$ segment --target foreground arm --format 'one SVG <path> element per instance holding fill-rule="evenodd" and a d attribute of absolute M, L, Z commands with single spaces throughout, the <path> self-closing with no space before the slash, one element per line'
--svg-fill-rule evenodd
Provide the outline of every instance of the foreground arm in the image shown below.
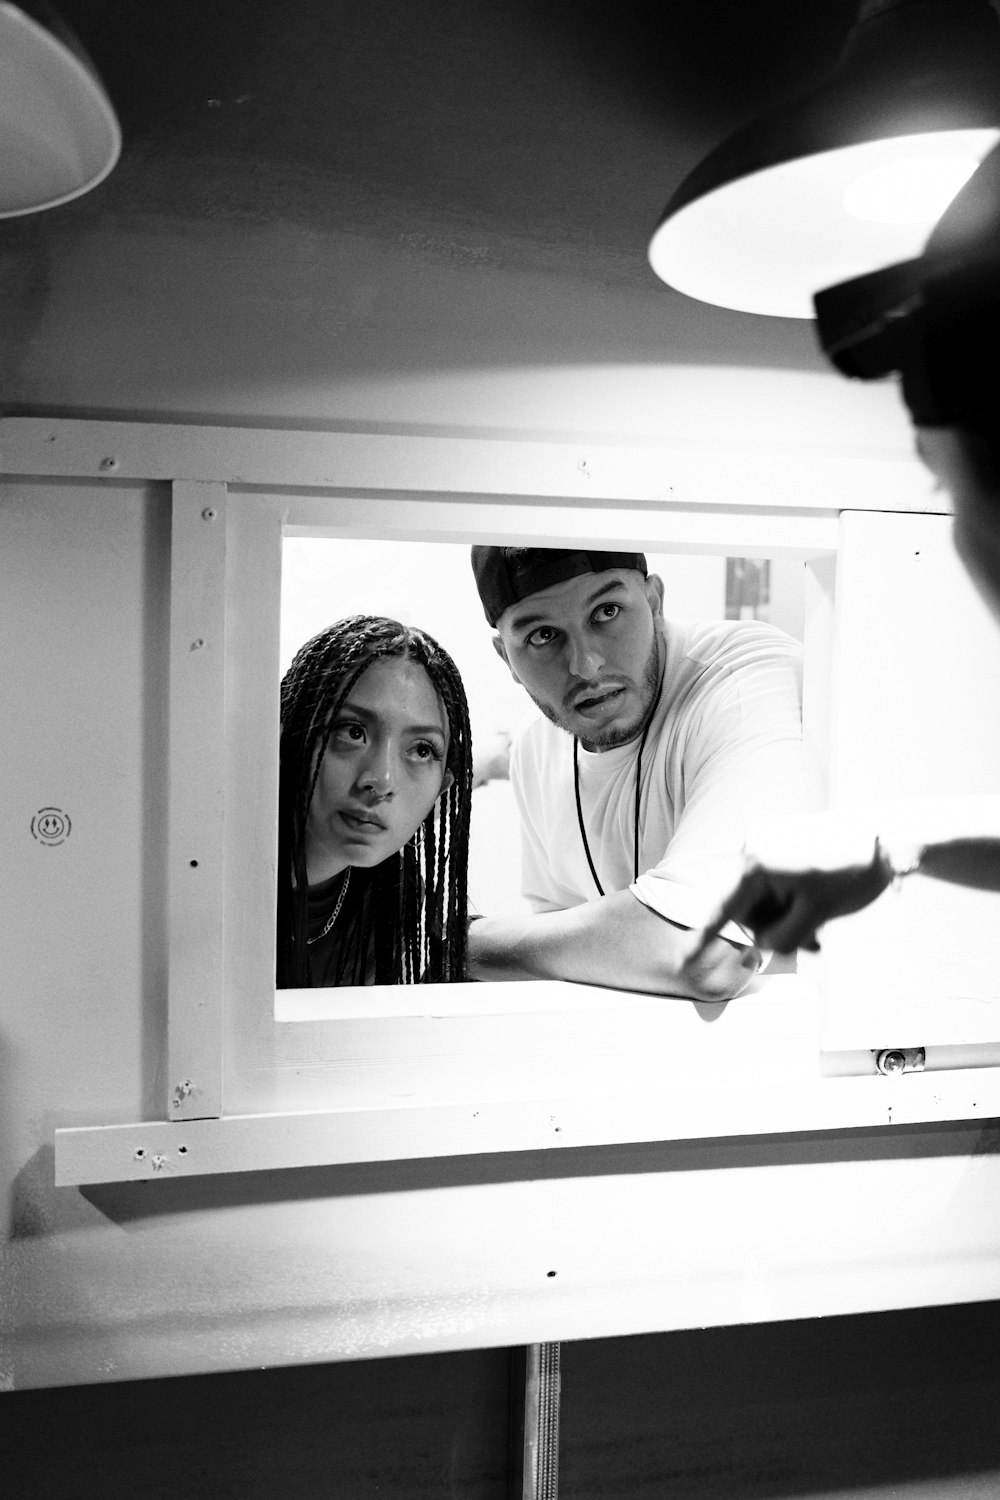
<path fill-rule="evenodd" d="M 818 929 L 828 921 L 855 913 L 872 902 L 898 876 L 917 872 L 938 879 L 978 889 L 1000 891 L 1000 837 L 965 837 L 923 844 L 911 843 L 902 859 L 879 840 L 869 841 L 864 855 L 832 857 L 819 844 L 807 855 L 761 849 L 749 853 L 741 880 L 700 935 L 691 952 L 691 961 L 712 950 L 720 928 L 733 919 L 752 931 L 757 942 L 781 953 L 818 948 Z"/>
<path fill-rule="evenodd" d="M 762 955 L 753 947 L 744 947 L 717 936 L 706 941 L 692 958 L 691 931 L 655 914 L 627 890 L 567 909 L 524 916 L 479 919 L 471 925 L 469 937 L 470 973 L 479 980 L 559 979 L 710 1001 L 724 1001 L 742 992 L 756 975 Z"/>
<path fill-rule="evenodd" d="M 983 890 L 1000 892 L 1000 837 L 966 837 L 925 845 L 920 854 L 918 868 L 920 873 L 949 882 Z"/>

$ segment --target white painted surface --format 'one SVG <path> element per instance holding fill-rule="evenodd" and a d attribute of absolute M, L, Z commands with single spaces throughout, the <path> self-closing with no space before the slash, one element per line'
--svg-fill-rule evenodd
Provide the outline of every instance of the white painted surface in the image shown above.
<path fill-rule="evenodd" d="M 695 1056 L 688 1060 L 688 1074 L 700 1074 L 706 1082 L 674 1083 L 664 1069 L 667 1098 L 649 1097 L 649 1076 L 637 1076 L 632 1093 L 608 1092 L 606 1068 L 595 1069 L 593 1094 L 512 1099 L 510 1087 L 495 1101 L 489 1087 L 471 1090 L 466 1103 L 422 1103 L 419 1099 L 323 1111 L 59 1130 L 55 1133 L 57 1186 L 137 1181 L 151 1182 L 236 1172 L 268 1172 L 293 1168 L 517 1152 L 558 1152 L 585 1147 L 871 1129 L 945 1121 L 987 1120 L 1000 1116 L 1000 1069 L 994 1067 L 887 1077 L 811 1078 L 801 1064 L 780 1078 L 773 1066 L 757 1066 L 756 1044 L 747 1054 L 748 1071 L 738 1075 Z M 440 1090 L 449 1098 L 466 1090 Z"/>
<path fill-rule="evenodd" d="M 0 1030 L 3 1058 L 0 1139 L 8 1211 L 0 1291 L 0 1377 L 7 1387 L 90 1381 L 855 1311 L 1000 1296 L 1000 1168 L 994 1124 L 974 1120 L 867 1126 L 858 1112 L 854 1129 L 694 1141 L 585 1144 L 602 1101 L 579 1098 L 580 1144 L 562 1148 L 243 1172 L 83 1188 L 54 1186 L 54 1131 L 146 1121 L 149 1131 L 202 1127 L 166 1125 L 164 1060 L 169 501 L 166 486 L 92 480 L 70 485 L 31 480 L 4 489 L 1 605 L 4 610 L 6 709 L 18 733 L 0 792 L 0 868 L 7 911 Z M 229 543 L 229 575 L 240 581 L 227 616 L 226 780 L 241 789 L 240 818 L 226 820 L 226 865 L 273 883 L 274 829 L 258 812 L 274 805 L 275 749 L 256 729 L 276 711 L 279 519 L 273 507 L 235 504 Z M 285 1059 L 275 1056 L 270 915 L 231 880 L 225 901 L 227 1113 L 271 1112 L 285 1089 L 328 1087 L 338 1075 L 335 1022 L 287 1024 L 295 1045 Z M 50 803 L 73 813 L 71 838 L 47 848 L 31 835 L 31 816 Z M 655 1055 L 617 1031 L 618 1093 L 632 1054 L 648 1080 L 657 1074 Z M 758 1109 L 775 1097 L 774 1073 L 751 1066 L 743 1080 Z M 628 1099 L 636 1114 L 670 1105 L 666 1072 L 659 1088 Z M 431 1068 L 442 1088 L 460 1047 Z M 566 1012 L 538 1023 L 557 1040 Z M 699 1020 L 694 1033 L 704 1047 L 716 1032 Z M 860 1093 L 887 1080 L 846 1079 Z"/>
<path fill-rule="evenodd" d="M 887 835 L 912 830 L 918 839 L 1000 831 L 1000 635 L 954 552 L 948 516 L 849 512 L 840 520 L 843 534 L 838 556 L 837 611 L 831 727 L 832 807 Z M 996 941 L 1000 928 L 1000 896 L 914 876 L 851 919 L 830 924 L 823 939 L 823 1042 L 828 1048 L 918 1046 L 1000 1039 L 1000 969 Z M 962 802 L 975 798 L 971 814 L 962 815 Z"/>
<path fill-rule="evenodd" d="M 172 489 L 169 727 L 170 745 L 168 912 L 169 970 L 168 993 L 168 1103 L 171 1119 L 214 1117 L 222 1113 L 223 937 L 225 790 L 226 531 L 227 527 L 227 487 L 215 482 L 177 481 Z"/>
<path fill-rule="evenodd" d="M 757 452 L 712 441 L 616 444 L 509 438 L 302 431 L 7 417 L 0 424 L 0 455 L 6 473 L 56 476 L 113 474 L 116 478 L 214 479 L 230 484 L 283 485 L 348 492 L 358 490 L 571 498 L 584 501 L 669 502 L 680 507 L 711 504 L 737 514 L 745 508 L 786 508 L 794 513 L 841 509 L 847 496 L 861 508 L 867 495 L 884 510 L 936 510 L 948 508 L 933 491 L 927 473 L 912 455 L 826 453 L 818 464 L 814 450 L 785 442 Z"/>
<path fill-rule="evenodd" d="M 557 1160 L 534 1153 L 453 1163 L 310 1169 L 277 1181 L 259 1173 L 194 1183 L 129 1184 L 56 1194 L 75 1207 L 45 1234 L 10 1246 L 5 1363 L 8 1379 L 21 1386 L 533 1342 L 988 1299 L 1000 1295 L 1000 1162 L 993 1137 L 967 1125 L 872 1140 L 868 1134 L 592 1150 Z"/>

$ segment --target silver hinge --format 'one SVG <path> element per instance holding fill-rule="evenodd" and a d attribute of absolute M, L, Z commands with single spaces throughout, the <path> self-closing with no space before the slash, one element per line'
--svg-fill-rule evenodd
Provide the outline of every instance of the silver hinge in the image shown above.
<path fill-rule="evenodd" d="M 873 1050 L 873 1055 L 878 1073 L 885 1075 L 920 1072 L 924 1071 L 926 1058 L 924 1048 L 893 1048 Z"/>

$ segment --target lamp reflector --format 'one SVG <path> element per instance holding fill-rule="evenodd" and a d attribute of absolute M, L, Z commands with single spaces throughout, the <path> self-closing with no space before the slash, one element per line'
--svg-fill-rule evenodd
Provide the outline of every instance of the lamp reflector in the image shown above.
<path fill-rule="evenodd" d="M 0 219 L 23 215 L 62 204 L 94 188 L 113 169 L 122 148 L 118 120 L 100 82 L 86 60 L 64 39 L 32 19 L 15 5 L 0 2 Z"/>
<path fill-rule="evenodd" d="M 693 298 L 742 311 L 805 319 L 814 317 L 812 299 L 816 290 L 919 255 L 933 225 L 979 162 L 1000 138 L 1000 127 L 942 131 L 869 141 L 782 162 L 734 180 L 691 200 L 661 222 L 649 246 L 651 267 L 662 280 Z"/>

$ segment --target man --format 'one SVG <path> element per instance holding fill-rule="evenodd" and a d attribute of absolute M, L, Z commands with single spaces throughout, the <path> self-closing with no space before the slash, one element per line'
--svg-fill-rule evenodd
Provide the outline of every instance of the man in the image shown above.
<path fill-rule="evenodd" d="M 473 571 L 498 653 L 543 714 L 513 747 L 511 778 L 522 822 L 523 888 L 533 914 L 512 918 L 482 918 L 470 930 L 470 969 L 480 979 L 558 978 L 719 1001 L 745 990 L 764 958 L 739 926 L 727 924 L 691 964 L 690 930 L 704 923 L 752 814 L 798 810 L 806 798 L 800 733 L 800 648 L 780 631 L 754 621 L 681 625 L 664 619 L 662 581 L 649 574 L 642 553 L 474 546 Z"/>
<path fill-rule="evenodd" d="M 996 358 L 1000 340 L 1000 150 L 997 146 L 984 161 L 939 221 L 920 258 L 821 292 L 815 299 L 820 340 L 829 358 L 845 374 L 868 380 L 896 372 L 915 427 L 917 452 L 951 495 L 955 510 L 954 537 L 957 552 L 995 618 L 1000 624 L 1000 383 Z M 851 831 L 835 818 L 777 826 L 757 836 L 741 880 L 692 949 L 692 961 L 712 949 L 717 933 L 733 920 L 747 923 L 761 942 L 783 953 L 818 947 L 817 931 L 826 921 L 853 913 L 873 901 L 893 879 L 914 872 L 972 887 L 1000 892 L 1000 838 L 969 836 L 924 841 L 919 828 L 897 829 L 889 840 Z"/>

